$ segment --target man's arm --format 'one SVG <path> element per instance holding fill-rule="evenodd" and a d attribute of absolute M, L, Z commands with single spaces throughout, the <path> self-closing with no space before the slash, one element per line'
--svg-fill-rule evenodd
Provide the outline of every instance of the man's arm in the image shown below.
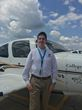
<path fill-rule="evenodd" d="M 54 55 L 55 54 L 52 54 L 51 63 L 51 73 L 52 83 L 49 88 L 50 93 L 51 92 L 55 86 L 56 82 L 57 72 L 57 64 L 56 59 Z"/>
<path fill-rule="evenodd" d="M 26 60 L 26 62 L 23 72 L 23 76 L 22 74 L 24 81 L 27 83 L 25 84 L 29 84 L 30 83 L 29 78 L 29 73 L 31 68 L 32 62 L 32 52 L 31 50 Z"/>

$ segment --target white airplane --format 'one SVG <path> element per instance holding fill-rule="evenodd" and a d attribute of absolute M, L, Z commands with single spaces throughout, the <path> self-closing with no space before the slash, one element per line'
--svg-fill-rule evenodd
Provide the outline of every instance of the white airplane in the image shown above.
<path fill-rule="evenodd" d="M 8 94 L 12 92 L 26 87 L 26 85 L 24 81 L 23 82 L 22 74 L 26 59 L 27 56 L 31 49 L 36 47 L 36 42 L 34 38 L 28 38 L 24 39 L 20 39 L 13 41 L 7 43 L 0 46 L 0 95 L 3 95 Z M 47 42 L 47 47 L 48 47 L 53 51 L 55 55 L 57 60 L 58 72 L 57 76 L 55 89 L 53 91 L 58 93 L 62 93 L 66 95 L 82 95 L 82 54 L 74 54 L 70 52 L 67 52 L 65 48 L 58 44 L 54 42 L 50 41 Z"/>

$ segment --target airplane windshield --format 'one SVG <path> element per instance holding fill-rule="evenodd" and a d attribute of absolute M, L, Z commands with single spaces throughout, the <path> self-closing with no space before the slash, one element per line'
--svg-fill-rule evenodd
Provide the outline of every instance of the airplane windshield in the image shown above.
<path fill-rule="evenodd" d="M 61 45 L 57 43 L 50 41 L 47 42 L 47 46 L 51 51 L 52 49 L 53 53 L 62 52 L 66 52 L 67 50 Z"/>
<path fill-rule="evenodd" d="M 12 52 L 14 57 L 27 57 L 28 53 L 29 55 L 30 49 L 30 44 L 28 40 L 26 41 L 17 41 L 12 44 Z"/>
<path fill-rule="evenodd" d="M 0 49 L 0 57 L 8 57 L 9 56 L 8 53 L 8 43 L 6 44 L 1 46 Z"/>

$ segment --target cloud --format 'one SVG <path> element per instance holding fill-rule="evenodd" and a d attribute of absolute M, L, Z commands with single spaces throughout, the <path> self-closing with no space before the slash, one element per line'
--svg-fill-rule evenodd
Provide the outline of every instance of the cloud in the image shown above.
<path fill-rule="evenodd" d="M 69 0 L 65 0 L 64 3 L 66 5 L 68 5 L 70 3 Z"/>
<path fill-rule="evenodd" d="M 76 10 L 77 9 L 73 6 L 69 6 L 69 11 L 72 12 Z"/>
<path fill-rule="evenodd" d="M 0 28 L 1 28 L 0 31 L 4 31 L 3 32 L 1 32 L 3 35 L 0 36 L 6 35 L 5 36 L 12 38 L 12 37 L 21 38 L 21 36 L 23 37 L 24 37 L 28 34 L 26 33 L 29 33 L 33 30 L 31 29 L 36 29 L 42 27 L 43 25 L 43 19 L 44 17 L 42 12 L 39 7 L 40 7 L 40 5 L 38 1 L 39 0 L 1 0 L 0 3 L 0 24 L 2 24 Z M 4 32 L 4 34 L 2 33 Z M 20 36 L 18 35 L 22 35 Z"/>
<path fill-rule="evenodd" d="M 82 4 L 82 0 L 78 0 L 78 2 Z"/>
<path fill-rule="evenodd" d="M 71 26 L 71 28 L 76 28 L 77 26 L 78 25 L 75 25 Z"/>
<path fill-rule="evenodd" d="M 50 33 L 50 35 L 55 37 L 58 38 L 60 38 L 58 37 L 62 34 L 60 32 L 56 30 L 52 30 Z"/>
<path fill-rule="evenodd" d="M 13 22 L 12 20 L 9 24 L 9 29 L 12 31 L 18 32 L 17 31 L 19 32 L 20 29 L 19 26 L 20 25 L 18 21 L 13 20 Z"/>
<path fill-rule="evenodd" d="M 75 2 L 75 0 L 64 0 L 64 5 L 68 5 L 72 3 L 73 2 Z"/>
<path fill-rule="evenodd" d="M 60 36 L 60 42 L 66 47 L 70 49 L 78 49 L 82 50 L 82 38 L 77 37 L 79 36 L 74 36 L 70 37 Z"/>
<path fill-rule="evenodd" d="M 57 17 L 59 14 L 56 12 L 50 12 L 50 16 L 55 17 Z"/>
<path fill-rule="evenodd" d="M 60 36 L 60 40 L 63 42 L 69 43 L 70 42 L 74 43 L 78 43 L 82 42 L 82 38 L 77 37 L 79 36 L 74 36 L 70 37 Z"/>
<path fill-rule="evenodd" d="M 67 43 L 72 40 L 68 37 L 62 36 L 60 36 L 60 41 L 64 43 Z"/>
<path fill-rule="evenodd" d="M 52 20 L 49 21 L 49 24 L 52 25 L 56 25 L 57 26 L 65 24 L 67 21 L 72 21 L 81 20 L 82 18 L 82 14 L 77 15 L 77 14 L 73 12 L 69 12 L 68 14 L 64 15 L 62 15 L 56 19 Z"/>
<path fill-rule="evenodd" d="M 82 21 L 81 19 L 80 23 L 81 29 L 82 27 Z"/>
<path fill-rule="evenodd" d="M 56 18 L 52 19 L 49 20 L 48 25 L 51 26 L 52 31 L 51 32 L 52 37 L 53 36 L 57 36 L 56 38 L 58 38 L 61 43 L 62 41 L 62 45 L 63 43 L 66 47 L 73 48 L 73 50 L 75 46 L 75 48 L 79 48 L 82 49 L 82 42 L 81 44 L 82 41 L 82 37 L 81 39 L 78 35 L 72 36 L 75 34 L 73 34 L 69 36 L 70 35 L 67 36 L 63 35 L 65 30 L 65 26 L 68 30 L 68 27 L 72 29 L 73 29 L 74 32 L 74 29 L 78 27 L 79 23 L 81 28 L 82 24 L 82 14 L 79 14 L 75 13 L 73 9 L 70 9 L 70 12 L 65 15 L 62 15 Z M 61 32 L 58 37 L 57 34 L 58 36 L 58 33 L 53 31 L 56 30 L 60 30 L 57 32 L 61 31 Z M 72 8 L 71 6 L 70 8 Z M 61 30 L 62 28 L 62 31 Z"/>

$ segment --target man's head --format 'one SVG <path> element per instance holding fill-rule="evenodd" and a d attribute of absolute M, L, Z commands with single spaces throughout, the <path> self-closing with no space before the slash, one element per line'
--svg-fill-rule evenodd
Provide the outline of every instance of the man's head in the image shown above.
<path fill-rule="evenodd" d="M 45 40 L 47 40 L 47 34 L 44 32 L 40 32 L 37 36 L 37 40 L 40 36 L 44 36 Z"/>
<path fill-rule="evenodd" d="M 45 32 L 40 32 L 37 36 L 37 45 L 41 48 L 45 48 L 45 45 L 47 40 L 47 36 Z"/>

